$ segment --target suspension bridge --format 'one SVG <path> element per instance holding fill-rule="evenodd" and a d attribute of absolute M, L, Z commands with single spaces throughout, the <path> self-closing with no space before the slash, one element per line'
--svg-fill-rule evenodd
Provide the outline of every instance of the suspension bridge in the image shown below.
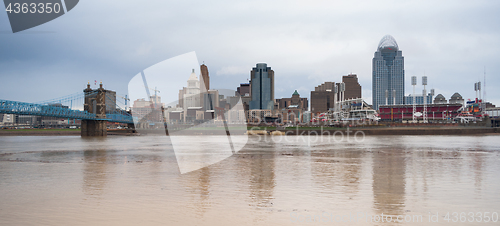
<path fill-rule="evenodd" d="M 91 89 L 89 83 L 86 88 L 81 92 L 63 97 L 35 103 L 30 103 L 6 100 L 0 100 L 0 114 L 10 114 L 23 115 L 44 116 L 61 118 L 76 119 L 81 120 L 81 126 L 82 136 L 107 136 L 107 122 L 112 122 L 125 123 L 132 126 L 134 122 L 131 113 L 125 110 L 127 106 L 127 98 L 124 98 L 125 104 L 118 102 L 116 92 L 104 89 L 102 84 L 96 89 Z M 125 106 L 124 110 L 121 106 Z"/>

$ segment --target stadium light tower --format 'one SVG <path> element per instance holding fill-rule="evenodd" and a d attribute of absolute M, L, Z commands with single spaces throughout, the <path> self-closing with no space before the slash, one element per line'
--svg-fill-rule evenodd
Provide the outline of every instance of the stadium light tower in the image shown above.
<path fill-rule="evenodd" d="M 474 83 L 474 89 L 476 93 L 476 103 L 478 99 L 478 83 Z"/>
<path fill-rule="evenodd" d="M 433 100 L 433 98 L 435 94 L 435 89 L 431 89 L 430 92 L 431 100 L 430 104 L 434 103 L 432 102 Z"/>
<path fill-rule="evenodd" d="M 388 90 L 385 90 L 385 105 L 388 105 Z"/>
<path fill-rule="evenodd" d="M 424 86 L 423 93 L 423 122 L 426 123 L 428 122 L 427 115 L 427 97 L 426 89 L 427 81 L 427 76 L 423 76 L 422 79 L 422 85 Z"/>
<path fill-rule="evenodd" d="M 480 80 L 477 84 L 477 90 L 479 94 L 479 98 L 481 101 L 481 83 Z"/>
<path fill-rule="evenodd" d="M 396 90 L 393 90 L 393 95 L 392 93 L 393 97 L 393 105 L 396 105 Z"/>
<path fill-rule="evenodd" d="M 417 83 L 417 78 L 416 76 L 412 76 L 411 78 L 411 82 L 413 87 L 413 97 L 412 95 L 413 103 L 413 107 L 412 122 L 415 123 L 416 123 L 416 104 L 415 91 L 415 87 Z"/>

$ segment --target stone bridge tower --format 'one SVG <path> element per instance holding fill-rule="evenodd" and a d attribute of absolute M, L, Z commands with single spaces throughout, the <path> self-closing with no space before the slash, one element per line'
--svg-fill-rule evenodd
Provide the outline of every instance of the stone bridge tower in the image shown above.
<path fill-rule="evenodd" d="M 82 120 L 81 125 L 81 137 L 96 136 L 107 136 L 107 132 L 106 105 L 106 91 L 101 83 L 99 88 L 95 90 L 91 89 L 88 83 L 87 88 L 83 90 L 85 95 L 84 110 L 88 112 L 96 115 L 96 120 Z"/>

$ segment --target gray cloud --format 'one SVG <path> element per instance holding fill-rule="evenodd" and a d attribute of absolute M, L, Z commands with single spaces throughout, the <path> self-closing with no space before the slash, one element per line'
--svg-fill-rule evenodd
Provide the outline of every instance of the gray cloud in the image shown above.
<path fill-rule="evenodd" d="M 19 33 L 11 34 L 6 13 L 0 13 L 0 98 L 13 100 L 34 101 L 49 99 L 81 91 L 88 80 L 103 80 L 107 87 L 123 94 L 127 91 L 128 81 L 140 71 L 163 60 L 195 50 L 201 64 L 203 60 L 210 70 L 212 87 L 236 89 L 239 84 L 247 81 L 251 68 L 258 62 L 266 62 L 274 69 L 276 76 L 276 97 L 289 97 L 297 88 L 302 96 L 309 96 L 309 91 L 324 81 L 340 81 L 342 75 L 352 72 L 359 75 L 364 97 L 371 98 L 371 61 L 379 40 L 387 33 L 395 37 L 405 57 L 406 77 L 428 75 L 430 87 L 449 98 L 455 92 L 459 92 L 466 98 L 474 98 L 473 82 L 483 78 L 483 66 L 487 71 L 487 98 L 500 105 L 500 92 L 492 88 L 500 83 L 498 76 L 500 52 L 500 17 L 498 13 L 500 1 L 347 1 L 114 1 L 83 0 L 69 13 L 44 25 Z M 407 81 L 407 94 L 412 90 Z"/>

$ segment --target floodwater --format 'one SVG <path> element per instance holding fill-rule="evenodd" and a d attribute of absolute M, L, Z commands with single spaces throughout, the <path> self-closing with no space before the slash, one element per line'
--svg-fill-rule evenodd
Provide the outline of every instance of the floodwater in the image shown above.
<path fill-rule="evenodd" d="M 114 137 L 86 139 L 78 137 L 0 137 L 0 225 L 456 225 L 499 225 L 500 203 L 500 136 L 496 135 L 478 136 L 367 136 L 363 139 L 338 141 L 318 136 L 290 136 L 284 137 L 252 136 L 241 151 L 212 165 L 184 174 L 180 173 L 176 158 L 166 136 L 154 136 Z M 206 150 L 217 150 L 217 145 L 210 145 Z"/>

